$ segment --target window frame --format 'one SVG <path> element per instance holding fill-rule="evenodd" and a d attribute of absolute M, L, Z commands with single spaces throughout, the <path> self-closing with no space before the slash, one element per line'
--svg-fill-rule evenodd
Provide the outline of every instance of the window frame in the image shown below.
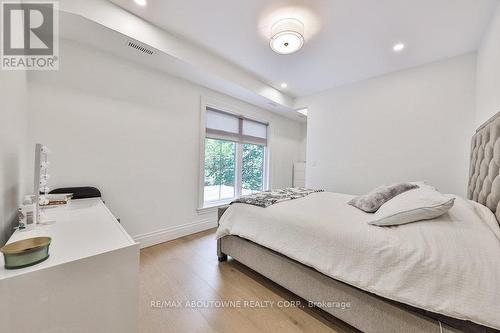
<path fill-rule="evenodd" d="M 232 198 L 205 203 L 204 198 L 204 182 L 205 174 L 204 170 L 205 164 L 205 150 L 206 128 L 206 113 L 207 107 L 215 109 L 237 117 L 241 117 L 258 122 L 267 124 L 267 143 L 264 147 L 263 176 L 263 190 L 269 190 L 271 176 L 270 173 L 270 148 L 271 142 L 270 138 L 271 128 L 271 123 L 266 119 L 257 119 L 241 111 L 235 106 L 215 99 L 202 96 L 200 106 L 200 129 L 199 172 L 198 195 L 198 211 L 217 207 L 225 205 L 229 203 L 240 196 L 242 189 L 242 164 L 243 150 L 242 143 L 236 142 L 235 181 L 235 196 Z"/>

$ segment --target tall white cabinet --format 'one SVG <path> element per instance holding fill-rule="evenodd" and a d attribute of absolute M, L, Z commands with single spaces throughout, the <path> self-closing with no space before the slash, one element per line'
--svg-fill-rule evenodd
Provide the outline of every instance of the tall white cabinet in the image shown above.
<path fill-rule="evenodd" d="M 295 162 L 293 168 L 293 186 L 296 187 L 305 187 L 306 167 L 306 162 Z"/>

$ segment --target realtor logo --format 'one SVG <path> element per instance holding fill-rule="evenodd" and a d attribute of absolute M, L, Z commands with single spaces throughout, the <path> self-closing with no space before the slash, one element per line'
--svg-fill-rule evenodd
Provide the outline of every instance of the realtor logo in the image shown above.
<path fill-rule="evenodd" d="M 2 29 L 1 38 L 1 68 L 5 70 L 58 70 L 58 3 L 53 1 L 5 1 L 1 3 L 1 25 Z"/>

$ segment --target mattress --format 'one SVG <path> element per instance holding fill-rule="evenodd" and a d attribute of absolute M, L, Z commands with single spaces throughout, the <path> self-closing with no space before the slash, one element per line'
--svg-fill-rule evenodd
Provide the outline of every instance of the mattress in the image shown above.
<path fill-rule="evenodd" d="M 457 197 L 453 208 L 446 214 L 437 219 L 393 227 L 379 227 L 366 224 L 374 217 L 346 204 L 353 196 L 336 193 L 324 192 L 312 194 L 304 198 L 281 203 L 265 208 L 242 204 L 233 204 L 221 218 L 217 236 L 234 235 L 247 239 L 311 267 L 328 276 L 379 296 L 428 311 L 498 329 L 500 328 L 500 305 L 497 301 L 500 295 L 500 262 L 497 257 L 500 250 L 500 230 L 495 217 L 489 209 L 477 203 Z"/>

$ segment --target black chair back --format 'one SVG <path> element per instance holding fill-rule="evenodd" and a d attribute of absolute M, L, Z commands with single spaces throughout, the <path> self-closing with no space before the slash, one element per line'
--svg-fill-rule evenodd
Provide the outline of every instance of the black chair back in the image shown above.
<path fill-rule="evenodd" d="M 72 199 L 98 198 L 102 196 L 100 190 L 94 187 L 67 187 L 65 188 L 58 188 L 53 190 L 48 193 L 51 194 L 56 194 L 73 193 L 73 195 Z"/>

